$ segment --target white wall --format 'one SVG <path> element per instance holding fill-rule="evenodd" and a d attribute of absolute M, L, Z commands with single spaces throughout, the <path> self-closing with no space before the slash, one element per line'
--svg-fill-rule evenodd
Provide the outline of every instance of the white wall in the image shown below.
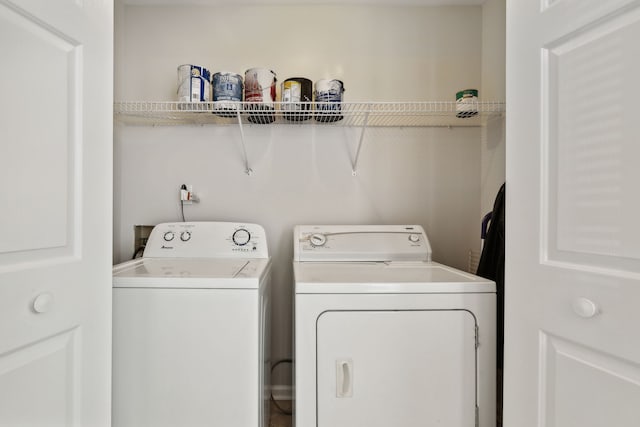
<path fill-rule="evenodd" d="M 118 61 L 125 62 L 117 82 L 116 100 L 172 100 L 176 94 L 176 66 L 186 63 L 202 65 L 214 72 L 224 70 L 240 73 L 251 67 L 268 67 L 276 72 L 280 81 L 289 77 L 302 76 L 315 80 L 323 78 L 340 78 L 346 83 L 345 101 L 370 101 L 455 100 L 455 93 L 460 89 L 480 86 L 481 24 L 481 7 L 341 6 L 330 5 L 282 6 L 253 6 L 126 7 L 124 27 L 126 42 L 118 52 Z"/>
<path fill-rule="evenodd" d="M 295 224 L 336 223 L 422 224 L 430 235 L 435 260 L 466 269 L 468 252 L 479 245 L 481 129 L 473 128 L 367 129 L 357 176 L 352 176 L 350 159 L 359 136 L 359 129 L 329 126 L 246 125 L 247 152 L 254 174 L 250 177 L 244 174 L 237 126 L 143 127 L 116 125 L 115 142 L 114 263 L 127 259 L 133 253 L 133 225 L 180 220 L 178 190 L 182 183 L 192 184 L 202 203 L 185 207 L 186 220 L 221 220 L 255 222 L 264 226 L 268 234 L 270 252 L 274 258 L 273 360 L 291 357 L 292 229 Z M 253 66 L 269 67 L 277 73 L 280 81 L 296 75 L 316 79 L 334 77 L 344 81 L 347 101 L 455 100 L 456 90 L 481 86 L 482 8 L 478 7 L 250 6 L 126 7 L 117 24 L 116 100 L 174 100 L 177 65 L 193 62 L 214 71 L 227 70 L 241 73 Z M 291 379 L 282 372 L 275 375 L 274 384 L 288 384 Z"/>
<path fill-rule="evenodd" d="M 505 62 L 506 0 L 487 0 L 482 9 L 482 74 L 481 97 L 487 100 L 505 100 Z M 505 168 L 506 164 L 505 149 L 505 120 L 501 118 L 489 122 L 482 130 L 481 169 L 481 191 L 480 218 L 492 210 L 496 195 L 500 187 L 505 181 Z"/>

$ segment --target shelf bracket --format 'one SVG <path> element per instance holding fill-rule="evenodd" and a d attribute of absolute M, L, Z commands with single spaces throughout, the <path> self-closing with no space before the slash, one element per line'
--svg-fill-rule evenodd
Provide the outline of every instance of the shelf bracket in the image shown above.
<path fill-rule="evenodd" d="M 362 127 L 358 144 L 356 151 L 354 160 L 352 164 L 352 176 L 357 176 L 357 167 L 361 149 L 363 144 L 365 131 L 367 127 L 369 115 L 369 111 L 365 112 L 364 121 Z"/>
<path fill-rule="evenodd" d="M 237 116 L 240 133 L 241 139 L 241 144 L 243 157 L 245 168 L 245 173 L 250 176 L 251 176 L 253 172 L 249 165 L 245 142 L 245 138 L 241 114 L 239 108 L 237 111 Z"/>

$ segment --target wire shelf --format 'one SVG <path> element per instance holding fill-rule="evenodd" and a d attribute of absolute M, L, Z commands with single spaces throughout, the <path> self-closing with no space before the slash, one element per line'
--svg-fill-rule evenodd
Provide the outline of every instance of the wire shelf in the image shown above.
<path fill-rule="evenodd" d="M 258 104 L 246 102 L 235 103 L 199 102 L 195 103 L 173 102 L 135 101 L 131 102 L 115 102 L 114 107 L 115 120 L 132 125 L 237 125 L 240 120 L 247 125 L 261 125 L 278 124 L 367 127 L 475 127 L 485 125 L 490 119 L 502 117 L 505 111 L 505 102 L 479 102 L 464 104 L 465 111 L 458 111 L 456 102 L 358 102 L 324 103 L 309 102 L 291 103 L 275 102 L 271 104 L 274 108 L 266 108 L 264 104 Z"/>

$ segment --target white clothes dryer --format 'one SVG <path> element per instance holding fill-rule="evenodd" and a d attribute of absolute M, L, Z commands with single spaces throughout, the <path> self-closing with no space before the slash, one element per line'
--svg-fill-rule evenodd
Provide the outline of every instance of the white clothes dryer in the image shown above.
<path fill-rule="evenodd" d="M 113 399 L 112 422 L 113 427 L 213 426 L 267 427 L 269 418 L 270 352 L 270 260 L 264 230 L 260 225 L 219 222 L 160 223 L 152 231 L 142 257 L 113 267 Z"/>
<path fill-rule="evenodd" d="M 398 426 L 495 427 L 496 288 L 494 282 L 431 261 L 431 246 L 421 226 L 364 226 L 297 226 L 294 231 L 295 324 L 294 341 L 295 400 L 294 419 L 297 427 L 379 427 Z"/>

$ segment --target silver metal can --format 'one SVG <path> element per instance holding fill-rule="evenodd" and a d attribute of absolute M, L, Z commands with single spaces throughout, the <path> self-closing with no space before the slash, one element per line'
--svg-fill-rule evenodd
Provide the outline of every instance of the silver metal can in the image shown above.
<path fill-rule="evenodd" d="M 210 83 L 210 72 L 205 68 L 200 66 L 189 64 L 184 64 L 178 67 L 178 79 L 177 100 L 180 102 L 206 102 L 210 101 L 211 92 Z"/>

